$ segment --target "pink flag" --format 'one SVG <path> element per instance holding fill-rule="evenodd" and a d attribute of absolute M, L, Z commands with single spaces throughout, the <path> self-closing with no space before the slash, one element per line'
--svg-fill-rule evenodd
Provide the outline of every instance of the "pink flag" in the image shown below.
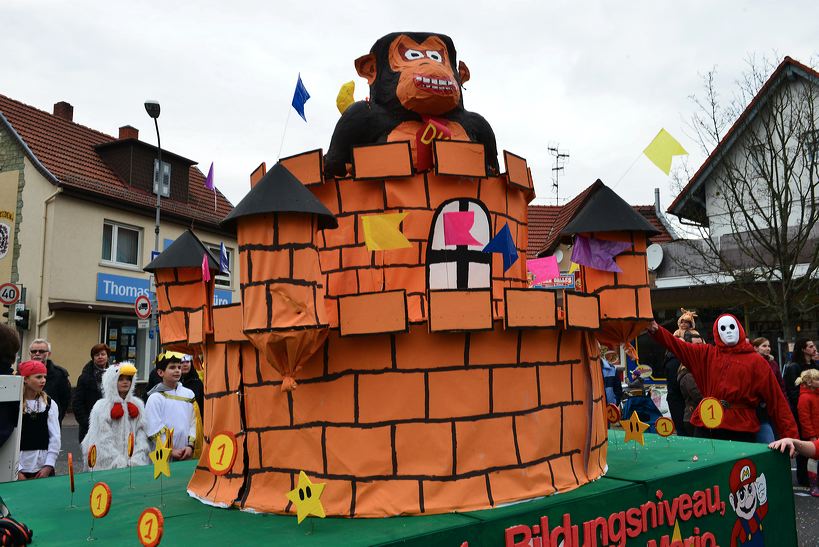
<path fill-rule="evenodd" d="M 535 283 L 541 283 L 552 280 L 560 275 L 559 267 L 555 256 L 554 255 L 541 258 L 528 260 L 527 261 L 527 268 L 535 277 Z"/>
<path fill-rule="evenodd" d="M 211 276 L 208 261 L 207 254 L 203 255 L 202 268 L 202 277 L 203 283 L 207 283 L 211 280 Z"/>
<path fill-rule="evenodd" d="M 474 224 L 474 211 L 461 211 L 457 212 L 444 212 L 444 233 L 445 245 L 484 245 L 475 239 L 470 232 Z"/>

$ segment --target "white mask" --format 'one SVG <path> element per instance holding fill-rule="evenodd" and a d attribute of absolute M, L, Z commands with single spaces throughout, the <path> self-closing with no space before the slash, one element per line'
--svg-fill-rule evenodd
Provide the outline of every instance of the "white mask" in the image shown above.
<path fill-rule="evenodd" d="M 735 319 L 729 316 L 724 316 L 719 319 L 717 325 L 718 334 L 722 342 L 727 346 L 735 346 L 739 341 L 739 327 Z"/>

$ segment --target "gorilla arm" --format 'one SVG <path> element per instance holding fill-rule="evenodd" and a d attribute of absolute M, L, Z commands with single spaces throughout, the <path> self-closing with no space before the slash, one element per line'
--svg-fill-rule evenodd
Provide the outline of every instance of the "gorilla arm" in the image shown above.
<path fill-rule="evenodd" d="M 493 129 L 485 118 L 479 114 L 462 109 L 458 109 L 445 117 L 460 124 L 464 129 L 471 141 L 481 143 L 485 145 L 486 163 L 488 175 L 493 176 L 500 173 L 499 168 L 496 140 Z"/>
<path fill-rule="evenodd" d="M 383 108 L 368 101 L 357 101 L 347 109 L 336 124 L 327 153 L 324 158 L 324 166 L 325 176 L 341 178 L 347 175 L 346 163 L 352 163 L 352 147 L 359 145 L 371 144 L 385 141 L 390 132 L 399 122 Z"/>

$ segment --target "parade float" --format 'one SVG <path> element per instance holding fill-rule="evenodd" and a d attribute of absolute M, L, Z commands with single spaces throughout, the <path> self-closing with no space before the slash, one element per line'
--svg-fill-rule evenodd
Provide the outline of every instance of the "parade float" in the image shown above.
<path fill-rule="evenodd" d="M 337 125 L 326 155 L 319 149 L 281 159 L 268 171 L 263 163 L 251 176 L 251 190 L 223 222 L 237 233 L 241 303 L 213 306 L 214 280 L 220 262 L 188 231 L 144 269 L 155 274 L 162 345 L 194 355 L 205 376 L 204 449 L 200 462 L 176 464 L 165 486 L 166 537 L 248 544 L 269 536 L 271 540 L 322 544 L 575 545 L 707 545 L 728 544 L 739 521 L 750 522 L 788 544 L 795 543 L 789 476 L 783 458 L 761 446 L 646 435 L 640 429 L 609 432 L 598 346 L 628 344 L 652 319 L 645 245 L 655 228 L 599 180 L 561 210 L 561 238 L 612 249 L 613 272 L 581 264 L 575 290 L 532 289 L 526 260 L 528 203 L 536 196 L 527 160 L 504 149 L 500 164 L 493 131 L 486 119 L 463 108 L 462 86 L 470 76 L 448 36 L 427 33 L 394 33 L 381 38 L 354 66 L 369 83 L 369 98 L 347 107 Z M 303 485 L 320 486 L 321 516 L 334 517 L 297 527 L 303 516 L 293 493 L 312 495 Z M 235 439 L 235 457 L 229 470 L 215 473 L 208 446 L 218 434 Z M 155 505 L 158 494 L 145 483 L 118 495 L 135 521 L 139 508 Z"/>

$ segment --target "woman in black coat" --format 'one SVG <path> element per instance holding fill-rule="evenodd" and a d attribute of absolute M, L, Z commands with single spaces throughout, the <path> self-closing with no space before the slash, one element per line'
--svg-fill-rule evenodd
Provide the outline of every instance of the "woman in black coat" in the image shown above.
<path fill-rule="evenodd" d="M 796 340 L 792 356 L 792 361 L 785 366 L 783 377 L 787 398 L 794 417 L 801 432 L 801 425 L 799 424 L 798 407 L 800 388 L 795 382 L 805 370 L 818 368 L 814 360 L 817 354 L 817 350 L 813 341 L 801 338 Z M 802 486 L 808 486 L 807 457 L 796 455 L 797 483 Z"/>
<path fill-rule="evenodd" d="M 79 428 L 79 440 L 81 443 L 88 430 L 90 413 L 94 405 L 102 396 L 101 385 L 102 375 L 107 367 L 110 350 L 106 344 L 99 343 L 93 346 L 90 351 L 91 359 L 84 367 L 78 379 L 73 397 L 72 406 Z"/>

